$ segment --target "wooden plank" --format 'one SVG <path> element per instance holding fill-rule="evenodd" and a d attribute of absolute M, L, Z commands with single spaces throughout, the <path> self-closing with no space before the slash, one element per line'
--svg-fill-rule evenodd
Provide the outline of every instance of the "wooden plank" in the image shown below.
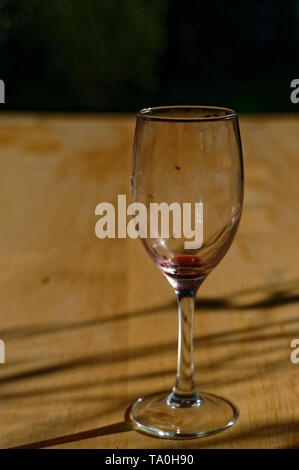
<path fill-rule="evenodd" d="M 135 120 L 133 116 L 94 115 L 90 116 L 1 114 L 0 119 L 0 208 L 1 218 L 0 247 L 1 337 L 6 344 L 6 364 L 0 364 L 0 446 L 5 448 L 70 435 L 69 442 L 58 440 L 49 443 L 57 447 L 82 448 L 260 448 L 295 447 L 299 445 L 298 366 L 290 362 L 290 341 L 299 336 L 298 225 L 299 115 L 246 116 L 241 119 L 246 178 L 245 205 L 239 232 L 228 254 L 199 290 L 195 327 L 195 351 L 196 375 L 202 389 L 226 396 L 238 404 L 241 412 L 239 423 L 226 433 L 208 438 L 184 441 L 159 440 L 131 430 L 125 419 L 126 408 L 139 396 L 173 386 L 176 366 L 177 318 L 174 294 L 170 286 L 136 240 L 98 240 L 94 234 L 96 204 L 103 201 L 116 202 L 117 194 L 128 193 L 130 159 Z"/>

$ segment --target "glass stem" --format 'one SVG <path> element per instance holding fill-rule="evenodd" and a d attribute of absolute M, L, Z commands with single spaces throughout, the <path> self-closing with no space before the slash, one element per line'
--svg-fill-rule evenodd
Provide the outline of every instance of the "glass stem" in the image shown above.
<path fill-rule="evenodd" d="M 197 387 L 194 378 L 193 349 L 193 323 L 196 291 L 190 290 L 192 291 L 176 291 L 178 303 L 179 326 L 178 343 L 178 352 L 177 375 L 176 382 L 171 394 L 168 398 L 168 405 L 180 407 L 198 406 L 201 401 L 197 392 Z"/>

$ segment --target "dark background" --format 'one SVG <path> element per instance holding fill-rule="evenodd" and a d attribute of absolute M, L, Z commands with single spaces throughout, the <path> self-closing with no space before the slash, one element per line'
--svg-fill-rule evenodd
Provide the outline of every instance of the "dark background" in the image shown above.
<path fill-rule="evenodd" d="M 156 0 L 0 0 L 0 76 L 6 84 L 6 103 L 1 109 L 22 110 L 70 111 L 134 111 L 139 108 L 154 105 L 187 104 L 204 104 L 230 106 L 244 112 L 283 111 L 297 111 L 297 106 L 290 102 L 290 81 L 299 77 L 299 0 L 267 0 L 228 1 L 218 0 L 205 1 Z"/>

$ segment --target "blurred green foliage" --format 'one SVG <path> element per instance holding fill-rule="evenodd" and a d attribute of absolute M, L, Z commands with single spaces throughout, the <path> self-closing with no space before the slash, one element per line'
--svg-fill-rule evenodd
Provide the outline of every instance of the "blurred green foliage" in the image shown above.
<path fill-rule="evenodd" d="M 64 109 L 127 109 L 132 106 L 132 102 L 145 94 L 155 92 L 159 84 L 157 69 L 158 59 L 163 54 L 166 42 L 165 33 L 165 15 L 167 8 L 167 1 L 113 0 L 16 0 L 0 0 L 0 22 L 1 76 L 7 84 L 8 92 L 8 100 L 11 107 L 23 108 Z"/>
<path fill-rule="evenodd" d="M 297 111 L 290 100 L 290 81 L 298 77 L 299 61 L 299 19 L 298 0 L 249 0 L 224 2 L 220 0 L 209 2 L 170 0 L 0 0 L 0 77 L 6 84 L 6 102 L 1 109 L 32 110 L 103 111 L 132 111 L 145 106 L 177 104 L 209 104 L 235 107 L 241 111 Z"/>

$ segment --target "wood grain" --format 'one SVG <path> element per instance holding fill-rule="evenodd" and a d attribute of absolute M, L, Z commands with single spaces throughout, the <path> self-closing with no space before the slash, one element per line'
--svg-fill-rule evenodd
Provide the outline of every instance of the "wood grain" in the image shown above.
<path fill-rule="evenodd" d="M 34 443 L 35 447 L 50 445 L 63 448 L 287 448 L 299 446 L 299 366 L 290 362 L 290 341 L 299 336 L 299 273 L 298 226 L 299 115 L 243 116 L 241 120 L 246 182 L 244 211 L 239 231 L 230 252 L 200 288 L 195 325 L 195 351 L 196 377 L 202 389 L 226 396 L 238 404 L 241 413 L 239 423 L 226 433 L 208 438 L 184 441 L 159 440 L 134 431 L 125 419 L 126 410 L 137 397 L 156 390 L 172 388 L 176 366 L 177 321 L 175 299 L 172 289 L 137 241 L 127 239 L 99 240 L 94 236 L 95 206 L 102 201 L 116 202 L 117 194 L 128 193 L 130 159 L 135 117 L 131 116 L 6 115 L 0 115 L 0 208 L 1 220 L 0 243 L 0 336 L 6 343 L 6 364 L 0 364 L 0 446 L 6 448 Z"/>

